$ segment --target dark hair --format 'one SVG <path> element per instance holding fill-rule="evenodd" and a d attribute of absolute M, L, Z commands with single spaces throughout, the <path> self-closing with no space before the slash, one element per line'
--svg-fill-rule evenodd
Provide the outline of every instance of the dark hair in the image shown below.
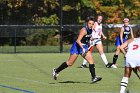
<path fill-rule="evenodd" d="M 97 17 L 101 16 L 102 17 L 104 16 L 102 14 L 98 14 Z"/>
<path fill-rule="evenodd" d="M 136 32 L 136 37 L 140 37 L 140 30 L 139 28 Z"/>
<path fill-rule="evenodd" d="M 88 17 L 87 16 L 86 22 L 89 22 L 90 20 L 95 22 L 94 17 L 92 16 Z"/>

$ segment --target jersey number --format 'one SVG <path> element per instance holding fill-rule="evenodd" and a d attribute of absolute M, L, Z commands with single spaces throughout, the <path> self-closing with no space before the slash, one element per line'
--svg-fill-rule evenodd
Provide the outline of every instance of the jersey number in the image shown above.
<path fill-rule="evenodd" d="M 99 32 L 98 35 L 101 36 L 101 32 Z"/>
<path fill-rule="evenodd" d="M 137 45 L 133 45 L 133 50 L 135 50 L 139 48 L 139 46 Z"/>

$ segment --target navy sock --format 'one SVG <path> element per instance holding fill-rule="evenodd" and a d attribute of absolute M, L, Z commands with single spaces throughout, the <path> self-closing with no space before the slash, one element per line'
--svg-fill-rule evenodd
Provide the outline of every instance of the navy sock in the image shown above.
<path fill-rule="evenodd" d="M 115 54 L 113 58 L 113 64 L 116 64 L 118 57 L 119 56 Z"/>
<path fill-rule="evenodd" d="M 69 66 L 65 63 L 67 62 L 62 63 L 56 70 L 56 73 L 58 73 L 68 67 Z"/>
<path fill-rule="evenodd" d="M 95 65 L 93 64 L 89 64 L 89 68 L 92 78 L 95 78 L 96 74 L 95 73 Z"/>

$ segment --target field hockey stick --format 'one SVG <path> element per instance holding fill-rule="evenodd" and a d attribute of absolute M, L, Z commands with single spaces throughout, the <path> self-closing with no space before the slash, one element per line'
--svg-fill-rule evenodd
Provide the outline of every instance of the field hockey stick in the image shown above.
<path fill-rule="evenodd" d="M 95 42 L 95 44 L 105 39 L 103 38 L 100 39 Z M 91 44 L 88 49 L 89 51 L 90 49 L 90 48 L 94 46 L 94 44 Z M 94 40 L 94 39 L 93 38 L 93 40 Z"/>
<path fill-rule="evenodd" d="M 133 72 L 136 74 L 139 79 L 140 79 L 140 77 L 138 73 L 136 68 L 132 68 Z"/>
<path fill-rule="evenodd" d="M 88 50 L 84 51 L 86 52 L 81 55 L 84 57 L 85 57 L 87 53 L 90 49 L 90 48 L 94 46 L 92 43 L 88 48 Z M 95 42 L 95 44 L 105 39 L 103 38 L 100 39 Z"/>

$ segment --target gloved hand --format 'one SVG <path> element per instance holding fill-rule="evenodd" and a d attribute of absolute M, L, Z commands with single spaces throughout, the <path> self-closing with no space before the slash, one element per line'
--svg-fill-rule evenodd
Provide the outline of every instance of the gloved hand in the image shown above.
<path fill-rule="evenodd" d="M 83 48 L 82 50 L 82 54 L 80 54 L 84 57 L 87 55 L 85 54 L 89 51 L 87 49 Z"/>

